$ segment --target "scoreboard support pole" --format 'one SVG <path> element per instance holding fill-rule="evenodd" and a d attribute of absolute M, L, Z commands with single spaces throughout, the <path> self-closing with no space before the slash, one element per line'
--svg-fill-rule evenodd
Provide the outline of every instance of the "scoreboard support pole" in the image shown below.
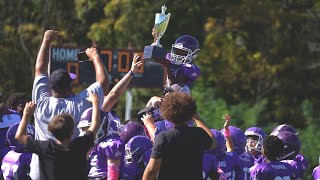
<path fill-rule="evenodd" d="M 132 93 L 130 88 L 128 88 L 126 92 L 126 97 L 125 112 L 125 117 L 124 121 L 129 120 L 131 120 L 131 116 L 132 104 Z"/>

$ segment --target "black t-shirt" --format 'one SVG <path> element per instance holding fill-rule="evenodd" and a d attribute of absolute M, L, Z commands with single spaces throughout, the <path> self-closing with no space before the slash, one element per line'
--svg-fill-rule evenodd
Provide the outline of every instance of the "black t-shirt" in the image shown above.
<path fill-rule="evenodd" d="M 33 140 L 32 138 L 28 138 L 27 144 L 27 148 L 32 152 L 39 156 L 40 164 L 40 170 L 46 180 L 58 180 L 83 179 L 87 179 L 88 173 L 86 157 L 86 154 L 89 150 L 94 144 L 94 137 L 93 132 L 87 131 L 84 136 L 73 139 L 69 146 L 69 148 L 65 148 L 61 145 L 56 143 L 55 141 L 51 139 L 47 141 L 43 141 Z"/>
<path fill-rule="evenodd" d="M 179 179 L 188 180 L 202 180 L 202 160 L 203 152 L 210 147 L 212 143 L 212 138 L 201 128 L 195 127 L 191 127 L 187 126 L 175 127 L 170 129 L 162 132 L 156 137 L 151 156 L 151 158 L 158 159 L 162 159 L 160 170 L 158 176 L 158 180 L 175 180 Z"/>

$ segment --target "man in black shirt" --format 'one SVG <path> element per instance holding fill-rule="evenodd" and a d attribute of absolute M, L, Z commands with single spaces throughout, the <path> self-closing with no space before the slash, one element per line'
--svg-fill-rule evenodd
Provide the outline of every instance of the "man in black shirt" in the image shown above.
<path fill-rule="evenodd" d="M 28 150 L 38 155 L 40 160 L 40 170 L 41 170 L 45 180 L 52 180 L 87 179 L 87 175 L 88 171 L 86 161 L 86 155 L 89 150 L 94 144 L 94 138 L 100 125 L 100 113 L 98 96 L 91 94 L 88 100 L 92 102 L 93 108 L 91 125 L 86 132 L 84 136 L 75 138 L 71 142 L 71 137 L 73 133 L 74 120 L 72 116 L 68 114 L 61 114 L 55 115 L 48 125 L 48 129 L 57 140 L 50 139 L 46 141 L 41 141 L 35 140 L 26 134 L 26 128 L 28 120 L 33 113 L 36 106 L 33 102 L 28 102 L 25 107 L 22 119 L 19 126 L 15 137 L 21 144 L 26 145 Z"/>
<path fill-rule="evenodd" d="M 204 151 L 208 149 L 212 149 L 217 145 L 210 130 L 201 121 L 199 117 L 196 113 L 197 108 L 195 102 L 190 95 L 180 92 L 175 92 L 165 96 L 165 97 L 160 108 L 161 113 L 164 118 L 170 121 L 174 124 L 174 128 L 162 132 L 156 137 L 153 148 L 150 160 L 146 168 L 143 176 L 143 180 L 155 180 L 158 174 L 158 180 L 174 180 L 178 179 L 191 180 L 202 180 L 202 156 Z M 195 123 L 199 127 L 190 127 L 186 124 L 190 119 L 194 119 Z M 148 114 L 146 118 L 151 118 Z"/>

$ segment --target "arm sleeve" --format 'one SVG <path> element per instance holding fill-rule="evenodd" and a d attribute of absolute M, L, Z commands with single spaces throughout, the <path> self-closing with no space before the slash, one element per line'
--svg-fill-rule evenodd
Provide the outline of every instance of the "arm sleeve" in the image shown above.
<path fill-rule="evenodd" d="M 46 97 L 50 97 L 51 95 L 51 89 L 50 89 L 48 76 L 44 74 L 41 74 L 36 77 L 35 76 L 32 92 L 32 102 L 33 100 L 36 104 L 37 103 L 39 99 Z"/>
<path fill-rule="evenodd" d="M 80 92 L 76 97 L 76 98 L 80 100 L 80 101 L 87 98 L 88 96 L 89 98 L 89 93 L 96 94 L 98 95 L 99 99 L 99 107 L 101 107 L 103 102 L 104 94 L 103 89 L 100 83 L 96 82 L 95 82 L 86 89 Z M 91 103 L 87 101 L 84 102 L 90 103 L 90 107 L 91 105 Z"/>
<path fill-rule="evenodd" d="M 31 137 L 29 136 L 27 139 L 27 143 L 26 145 L 28 150 L 33 153 L 40 155 L 42 155 L 44 153 L 48 146 L 49 141 L 41 141 L 35 140 Z"/>
<path fill-rule="evenodd" d="M 199 129 L 199 139 L 200 145 L 203 149 L 204 150 L 209 149 L 213 142 L 213 140 L 206 132 L 206 131 L 201 128 L 195 127 Z"/>
<path fill-rule="evenodd" d="M 83 152 L 88 152 L 90 148 L 94 145 L 94 134 L 90 131 L 86 131 L 86 132 L 83 136 L 75 138 L 72 142 L 71 149 L 85 151 Z"/>
<path fill-rule="evenodd" d="M 167 142 L 163 133 L 160 133 L 155 139 L 153 149 L 151 154 L 151 158 L 158 159 L 162 158 L 165 153 Z"/>

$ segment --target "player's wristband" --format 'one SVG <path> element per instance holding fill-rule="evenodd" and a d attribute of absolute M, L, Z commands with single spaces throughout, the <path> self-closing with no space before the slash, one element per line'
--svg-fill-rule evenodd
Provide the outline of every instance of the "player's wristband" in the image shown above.
<path fill-rule="evenodd" d="M 128 72 L 131 77 L 135 76 L 134 75 L 133 71 L 131 70 Z"/>
<path fill-rule="evenodd" d="M 228 130 L 224 130 L 224 135 L 227 139 L 228 138 L 231 136 L 229 129 Z"/>
<path fill-rule="evenodd" d="M 109 165 L 108 163 L 107 169 L 108 167 L 107 179 L 110 180 L 118 180 L 119 174 L 119 166 L 115 164 L 110 163 Z"/>

